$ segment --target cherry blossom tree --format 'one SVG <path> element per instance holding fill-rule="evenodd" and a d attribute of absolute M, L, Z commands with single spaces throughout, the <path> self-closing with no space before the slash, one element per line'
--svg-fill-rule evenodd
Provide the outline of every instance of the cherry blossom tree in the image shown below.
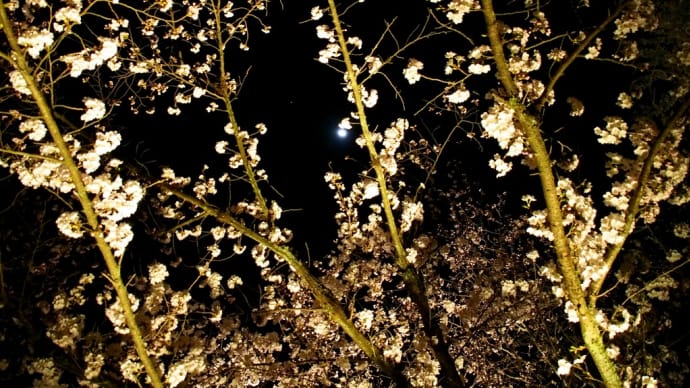
<path fill-rule="evenodd" d="M 336 239 L 329 255 L 313 260 L 299 249 L 277 194 L 262 161 L 276 156 L 261 150 L 260 139 L 287 128 L 269 128 L 237 108 L 250 62 L 241 54 L 254 49 L 255 35 L 272 32 L 265 12 L 282 12 L 267 1 L 14 1 L 0 1 L 1 65 L 9 86 L 2 90 L 0 164 L 21 186 L 8 213 L 41 226 L 4 221 L 0 277 L 3 317 L 1 368 L 15 381 L 38 386 L 145 384 L 155 386 L 388 386 L 545 385 L 557 382 L 611 386 L 682 384 L 688 363 L 661 339 L 659 328 L 668 329 L 687 289 L 678 282 L 688 258 L 688 223 L 668 207 L 687 210 L 688 141 L 683 138 L 690 103 L 687 32 L 677 28 L 689 11 L 681 1 L 661 6 L 647 0 L 572 4 L 565 17 L 559 4 L 525 1 L 494 5 L 491 0 L 430 0 L 417 8 L 428 15 L 424 24 L 400 35 L 393 21 L 380 21 L 380 36 L 355 28 L 356 12 L 376 7 L 369 2 L 322 1 L 304 15 L 314 27 L 314 58 L 343 77 L 333 88 L 351 112 L 339 122 L 362 150 L 362 171 L 327 171 L 324 178 L 333 195 Z M 132 148 L 127 125 L 143 116 L 156 120 L 202 115 L 219 124 L 204 135 L 212 152 L 195 167 L 197 176 L 186 176 L 166 161 L 143 165 Z M 462 170 L 476 163 L 452 152 L 469 146 L 500 180 L 518 176 L 529 185 L 490 190 L 486 179 L 472 179 Z M 601 78 L 604 94 L 559 86 L 609 66 L 619 70 L 620 82 Z M 377 109 L 387 97 L 400 101 L 400 109 Z M 658 358 L 634 350 L 644 341 L 658 352 Z M 410 115 L 410 103 L 421 107 Z M 653 238 L 656 248 L 643 245 Z"/>
<path fill-rule="evenodd" d="M 486 95 L 491 104 L 481 115 L 482 136 L 496 139 L 501 150 L 489 163 L 500 178 L 512 169 L 510 158 L 520 157 L 525 164 L 538 172 L 545 208 L 533 211 L 527 232 L 550 241 L 555 252 L 555 268 L 544 267 L 542 272 L 554 282 L 554 294 L 563 299 L 569 322 L 579 323 L 583 343 L 606 386 L 621 386 L 622 380 L 616 362 L 619 347 L 605 344 L 604 335 L 610 340 L 641 321 L 644 308 L 636 316 L 620 305 L 609 306 L 610 313 L 600 308 L 600 300 L 616 287 L 603 291 L 610 273 L 616 268 L 620 253 L 638 222 L 652 224 L 659 213 L 659 204 L 664 201 L 678 204 L 687 203 L 686 189 L 675 190 L 686 178 L 688 163 L 687 154 L 681 145 L 689 103 L 686 94 L 687 80 L 680 76 L 672 77 L 677 84 L 664 92 L 671 94 L 672 102 L 652 115 L 630 115 L 631 126 L 619 115 L 603 116 L 606 128 L 594 127 L 599 144 L 618 146 L 625 141 L 632 145 L 632 155 L 626 151 L 608 152 L 604 163 L 611 188 L 603 194 L 603 207 L 598 207 L 591 195 L 592 182 L 584 179 L 575 182 L 567 175 L 577 169 L 579 155 L 568 150 L 560 155 L 548 150 L 547 143 L 560 142 L 548 129 L 556 113 L 550 113 L 550 107 L 557 105 L 556 85 L 576 61 L 601 59 L 642 70 L 649 65 L 638 59 L 640 52 L 633 33 L 657 30 L 660 21 L 654 3 L 641 1 L 620 2 L 590 30 L 552 36 L 551 25 L 539 3 L 525 2 L 525 10 L 519 13 L 527 17 L 530 24 L 515 26 L 508 15 L 499 21 L 500 12 L 510 15 L 511 9 L 496 11 L 492 0 L 480 1 L 452 1 L 441 7 L 453 28 L 462 23 L 465 15 L 476 10 L 483 14 L 486 27 L 487 44 L 472 47 L 466 57 L 449 52 L 445 74 L 460 73 L 461 80 L 447 89 L 443 98 L 450 103 L 463 103 L 471 96 L 463 89 L 473 76 L 484 74 L 495 75 L 499 81 L 498 88 L 487 90 Z M 627 89 L 620 93 L 616 103 L 621 110 L 629 109 L 650 90 L 635 88 L 630 96 Z M 404 74 L 410 83 L 418 82 L 422 62 L 411 60 Z M 578 99 L 570 97 L 571 116 L 581 116 L 584 107 Z M 574 362 L 560 359 L 558 374 L 567 375 Z M 618 46 L 605 53 L 603 46 L 607 33 Z M 550 64 L 549 72 L 542 72 L 544 57 Z M 536 198 L 530 195 L 525 198 L 529 206 Z M 654 379 L 648 376 L 636 381 L 644 383 Z M 559 158 L 564 160 L 558 164 L 557 176 L 554 167 Z M 559 42 L 552 49 L 546 42 Z M 574 363 L 583 363 L 585 354 Z M 461 62 L 469 62 L 466 69 Z"/>

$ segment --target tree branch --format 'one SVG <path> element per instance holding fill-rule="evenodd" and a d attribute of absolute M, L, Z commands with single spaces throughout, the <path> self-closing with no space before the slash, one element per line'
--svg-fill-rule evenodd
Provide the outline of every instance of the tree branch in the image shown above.
<path fill-rule="evenodd" d="M 144 367 L 152 385 L 157 388 L 163 386 L 157 368 L 152 359 L 148 356 L 147 347 L 133 311 L 129 299 L 129 294 L 121 276 L 120 268 L 109 245 L 105 240 L 100 224 L 82 178 L 81 173 L 71 154 L 69 147 L 65 143 L 50 106 L 46 100 L 32 75 L 31 70 L 18 43 L 7 14 L 4 2 L 0 1 L 0 21 L 4 33 L 11 48 L 17 69 L 23 77 L 40 112 L 42 118 L 63 159 L 62 163 L 68 171 L 77 196 L 94 238 L 108 269 L 109 276 L 111 280 L 124 314 L 127 325 L 138 356 Z"/>
<path fill-rule="evenodd" d="M 606 252 L 604 260 L 606 264 L 607 272 L 611 269 L 624 245 L 627 238 L 633 231 L 640 209 L 641 200 L 647 187 L 655 158 L 659 153 L 664 142 L 676 123 L 682 118 L 690 107 L 690 97 L 688 97 L 676 112 L 676 113 L 666 124 L 664 128 L 652 145 L 646 158 L 637 180 L 637 185 L 630 198 L 629 204 L 626 213 L 624 226 L 621 234 L 622 240 L 618 243 L 610 246 Z M 589 300 L 590 308 L 594 308 L 601 289 L 607 277 L 603 276 L 594 283 L 590 291 Z"/>
<path fill-rule="evenodd" d="M 459 375 L 453 359 L 450 355 L 448 347 L 439 323 L 433 317 L 429 304 L 422 276 L 409 263 L 400 232 L 393 213 L 385 173 L 381 165 L 368 124 L 359 82 L 351 60 L 345 37 L 334 0 L 329 0 L 330 13 L 334 24 L 338 41 L 346 68 L 347 79 L 351 87 L 363 135 L 379 188 L 388 229 L 396 252 L 396 263 L 400 271 L 407 290 L 415 304 L 422 319 L 426 336 L 440 365 L 448 386 L 457 387 L 466 385 L 463 377 Z"/>
<path fill-rule="evenodd" d="M 607 356 L 601 333 L 593 312 L 588 306 L 575 263 L 563 225 L 563 218 L 556 186 L 556 181 L 551 168 L 551 159 L 545 145 L 538 122 L 534 116 L 528 112 L 525 106 L 519 102 L 519 92 L 508 69 L 508 65 L 503 54 L 503 43 L 499 36 L 492 0 L 482 0 L 482 10 L 484 14 L 491 46 L 494 53 L 498 74 L 498 78 L 508 94 L 508 105 L 513 109 L 536 160 L 543 194 L 546 203 L 548 224 L 553 235 L 553 241 L 557 256 L 558 267 L 564 280 L 564 288 L 567 298 L 575 307 L 578 313 L 581 333 L 586 346 L 596 365 L 599 372 L 607 387 L 621 387 L 622 385 L 614 364 Z"/>
<path fill-rule="evenodd" d="M 363 334 L 357 329 L 330 291 L 323 286 L 319 280 L 315 278 L 296 256 L 287 248 L 271 241 L 262 236 L 228 213 L 220 210 L 213 206 L 166 184 L 161 184 L 161 188 L 182 200 L 201 209 L 207 214 L 220 222 L 231 226 L 247 237 L 270 250 L 275 254 L 285 260 L 290 266 L 291 271 L 297 274 L 314 296 L 316 300 L 324 309 L 332 321 L 339 325 L 377 367 L 400 387 L 408 387 L 409 383 L 399 370 L 385 358 L 380 350 Z"/>
<path fill-rule="evenodd" d="M 565 72 L 575 60 L 606 27 L 617 18 L 620 14 L 631 1 L 624 1 L 616 8 L 612 14 L 608 17 L 578 45 L 562 63 L 557 70 L 555 74 L 551 77 L 542 94 L 535 105 L 536 111 L 541 111 L 546 104 L 556 84 L 565 73 Z"/>
<path fill-rule="evenodd" d="M 224 103 L 233 132 L 237 148 L 241 157 L 244 169 L 247 174 L 247 178 L 252 188 L 254 195 L 260 206 L 262 211 L 263 219 L 269 220 L 269 212 L 267 204 L 262 192 L 258 185 L 254 170 L 248 157 L 244 144 L 244 139 L 240 133 L 240 128 L 236 118 L 227 86 L 230 81 L 226 68 L 225 47 L 226 43 L 223 38 L 224 34 L 224 23 L 221 17 L 221 10 L 216 7 L 213 8 L 216 33 L 216 48 L 218 52 L 218 62 L 220 69 L 220 78 L 219 82 L 220 94 Z M 251 14 L 249 11 L 244 18 Z"/>

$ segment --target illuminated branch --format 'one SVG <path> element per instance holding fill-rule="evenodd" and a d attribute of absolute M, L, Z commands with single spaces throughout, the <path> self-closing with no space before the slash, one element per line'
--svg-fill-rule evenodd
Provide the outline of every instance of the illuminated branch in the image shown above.
<path fill-rule="evenodd" d="M 222 211 L 207 203 L 167 185 L 161 185 L 161 188 L 182 200 L 201 209 L 207 214 L 220 222 L 231 226 L 247 237 L 270 250 L 289 264 L 291 271 L 298 275 L 312 293 L 316 301 L 328 314 L 330 319 L 341 327 L 345 332 L 360 348 L 367 356 L 381 371 L 392 379 L 400 388 L 409 386 L 405 377 L 386 359 L 378 348 L 364 335 L 357 329 L 329 290 L 324 287 L 289 249 L 267 239 L 248 227 L 228 213 Z"/>
<path fill-rule="evenodd" d="M 564 280 L 564 290 L 568 299 L 575 307 L 578 313 L 581 333 L 586 346 L 604 382 L 607 387 L 621 387 L 622 384 L 614 364 L 607 354 L 602 335 L 595 317 L 595 311 L 589 308 L 581 284 L 579 276 L 563 225 L 563 216 L 556 187 L 556 181 L 551 168 L 552 162 L 542 136 L 538 121 L 519 100 L 518 90 L 510 73 L 503 51 L 503 43 L 499 36 L 492 0 L 482 0 L 482 9 L 487 26 L 487 32 L 496 63 L 498 78 L 508 94 L 508 104 L 512 108 L 532 150 L 537 166 L 547 210 L 547 216 L 550 229 L 553 235 L 553 241 L 557 256 L 558 265 Z"/>
<path fill-rule="evenodd" d="M 658 155 L 664 142 L 671 131 L 678 122 L 685 114 L 690 107 L 690 97 L 681 106 L 676 113 L 666 124 L 662 131 L 651 146 L 637 180 L 637 185 L 630 198 L 629 205 L 626 213 L 624 226 L 620 234 L 621 240 L 617 243 L 610 246 L 607 251 L 605 257 L 606 268 L 610 270 L 618 256 L 628 237 L 632 232 L 640 210 L 640 203 L 648 184 L 654 161 Z M 590 308 L 594 308 L 601 289 L 607 277 L 603 276 L 593 284 L 589 298 Z"/>
<path fill-rule="evenodd" d="M 225 47 L 226 43 L 223 38 L 224 24 L 221 18 L 221 12 L 216 6 L 213 9 L 216 32 L 216 48 L 218 52 L 218 63 L 220 67 L 220 79 L 219 83 L 220 93 L 232 127 L 237 147 L 249 182 L 263 214 L 263 219 L 269 219 L 269 210 L 265 199 L 256 179 L 254 171 L 244 146 L 244 140 L 237 122 L 231 100 L 231 96 L 227 86 L 230 80 L 225 65 Z M 249 11 L 247 15 L 252 14 Z"/>
<path fill-rule="evenodd" d="M 386 175 L 379 159 L 368 123 L 359 82 L 348 50 L 344 33 L 334 0 L 329 0 L 329 6 L 338 41 L 346 68 L 347 79 L 351 87 L 362 132 L 379 188 L 389 234 L 395 248 L 396 262 L 408 291 L 418 310 L 422 319 L 426 336 L 440 365 L 447 384 L 454 387 L 466 385 L 463 377 L 458 374 L 453 358 L 449 355 L 448 347 L 439 323 L 432 315 L 423 280 L 421 276 L 408 261 L 401 234 L 394 216 L 390 200 L 390 195 L 386 181 Z"/>
<path fill-rule="evenodd" d="M 50 106 L 38 86 L 32 75 L 31 69 L 25 58 L 12 28 L 12 24 L 7 15 L 4 2 L 0 2 L 0 21 L 3 30 L 13 54 L 13 64 L 23 77 L 34 101 L 37 106 L 49 132 L 63 159 L 62 163 L 68 171 L 81 207 L 96 243 L 108 269 L 108 278 L 114 287 L 137 353 L 153 386 L 158 388 L 163 386 L 157 368 L 152 359 L 148 356 L 147 347 L 131 306 L 127 289 L 120 272 L 120 266 L 105 238 L 92 203 L 87 191 L 79 169 L 73 158 L 70 150 L 63 138 Z"/>

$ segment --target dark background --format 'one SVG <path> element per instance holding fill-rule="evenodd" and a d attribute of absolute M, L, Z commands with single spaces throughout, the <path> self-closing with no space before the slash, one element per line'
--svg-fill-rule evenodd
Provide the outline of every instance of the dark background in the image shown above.
<path fill-rule="evenodd" d="M 261 122 L 268 126 L 267 135 L 260 136 L 259 151 L 262 158 L 259 167 L 267 170 L 271 187 L 263 186 L 268 198 L 277 200 L 285 211 L 283 224 L 295 232 L 295 247 L 298 251 L 308 242 L 310 255 L 321 256 L 327 253 L 335 236 L 334 214 L 337 208 L 323 176 L 329 170 L 343 173 L 348 186 L 354 182 L 355 175 L 369 167 L 368 155 L 354 143 L 357 126 L 344 139 L 337 136 L 338 122 L 356 108 L 346 100 L 342 74 L 330 66 L 345 67 L 336 61 L 326 65 L 317 61 L 318 53 L 327 43 L 316 36 L 316 25 L 331 23 L 327 14 L 319 21 L 310 21 L 310 10 L 314 5 L 324 6 L 324 2 L 287 1 L 282 5 L 274 2 L 268 13 L 267 24 L 271 26 L 270 34 L 260 34 L 257 30 L 250 37 L 250 50 L 245 52 L 232 48 L 229 55 L 236 77 L 244 80 L 237 99 L 233 104 L 240 127 L 248 129 Z M 209 164 L 217 177 L 227 170 L 227 157 L 215 154 L 214 143 L 229 137 L 222 131 L 228 117 L 221 113 L 207 113 L 202 106 L 185 107 L 180 117 L 171 117 L 161 113 L 154 116 L 141 115 L 132 118 L 135 130 L 129 129 L 130 147 L 135 145 L 143 163 L 150 165 L 169 165 L 181 174 L 195 178 L 200 172 L 203 164 Z M 354 60 L 360 62 L 384 31 L 387 21 L 396 20 L 391 30 L 401 42 L 427 20 L 425 1 L 416 0 L 402 6 L 398 1 L 380 0 L 374 3 L 352 8 L 342 17 L 349 34 L 364 39 L 363 50 L 355 54 Z M 423 105 L 422 97 L 437 89 L 415 85 L 424 92 L 401 103 L 390 86 L 382 77 L 371 79 L 369 86 L 377 89 L 380 97 L 377 106 L 367 111 L 370 127 L 384 127 L 399 117 L 406 117 L 414 124 L 413 113 Z M 434 45 L 433 55 L 443 56 L 436 43 L 424 41 L 411 49 L 421 55 Z M 401 57 L 387 70 L 403 82 L 402 71 L 408 60 Z M 384 40 L 378 55 L 385 57 L 394 51 L 393 39 Z M 407 83 L 399 82 L 399 87 L 408 89 Z M 486 160 L 479 163 L 486 167 Z"/>

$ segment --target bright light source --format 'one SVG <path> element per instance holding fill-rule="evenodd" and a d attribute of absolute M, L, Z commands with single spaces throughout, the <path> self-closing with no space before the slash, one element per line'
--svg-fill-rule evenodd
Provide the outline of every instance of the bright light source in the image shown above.
<path fill-rule="evenodd" d="M 348 131 L 346 129 L 340 128 L 337 131 L 337 133 L 338 137 L 342 138 L 346 138 L 348 134 Z"/>

